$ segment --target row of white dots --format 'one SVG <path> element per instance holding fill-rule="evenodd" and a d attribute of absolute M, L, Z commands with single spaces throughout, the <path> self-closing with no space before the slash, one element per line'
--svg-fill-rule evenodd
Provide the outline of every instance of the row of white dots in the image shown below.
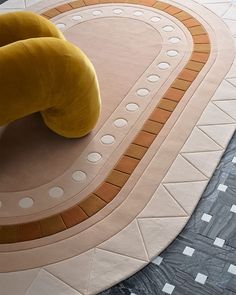
<path fill-rule="evenodd" d="M 175 28 L 174 27 L 170 25 L 167 25 L 162 28 L 165 32 L 171 32 L 175 30 Z M 123 9 L 117 8 L 112 10 L 115 15 L 121 15 L 124 11 Z M 139 17 L 145 14 L 145 12 L 140 10 L 137 10 L 133 12 L 133 15 Z M 157 16 L 154 16 L 150 18 L 150 22 L 156 23 L 160 21 L 161 19 L 161 18 Z M 102 14 L 104 12 L 101 10 L 93 10 L 92 13 L 93 16 L 98 16 Z M 78 21 L 82 19 L 83 17 L 80 15 L 73 15 L 71 19 L 75 21 Z M 58 23 L 56 26 L 60 29 L 64 29 L 66 26 L 66 24 L 62 23 Z"/>
<path fill-rule="evenodd" d="M 170 43 L 175 44 L 179 43 L 182 40 L 178 37 L 172 37 L 168 39 Z M 179 52 L 175 50 L 171 50 L 167 52 L 167 55 L 171 57 L 176 56 L 178 53 Z M 58 23 L 57 25 L 56 23 L 56 27 L 59 29 L 63 29 L 67 26 L 66 25 L 62 23 Z M 171 32 L 172 30 L 171 26 L 167 26 L 163 28 L 165 31 Z M 76 21 L 77 20 L 81 18 L 83 17 L 78 16 L 74 16 L 74 21 L 75 19 L 75 17 L 77 17 Z"/>
<path fill-rule="evenodd" d="M 174 31 L 174 27 L 169 25 L 165 26 L 164 25 L 163 30 L 166 32 L 170 32 Z M 63 23 L 60 23 L 56 24 L 56 27 L 59 29 L 64 29 L 66 26 L 67 25 Z M 78 15 L 73 17 L 72 18 L 72 19 L 77 21 L 78 20 L 82 19 L 82 17 Z M 152 21 L 153 18 L 149 19 Z"/>
<path fill-rule="evenodd" d="M 29 197 L 25 197 L 20 199 L 18 203 L 19 207 L 23 209 L 27 209 L 33 207 L 34 203 L 33 198 Z M 50 189 L 48 193 L 51 198 L 57 199 L 63 197 L 65 191 L 60 187 L 57 186 Z M 87 176 L 85 172 L 78 170 L 72 173 L 72 179 L 77 182 L 82 182 L 86 180 Z M 102 159 L 102 155 L 97 152 L 88 153 L 87 160 L 92 163 L 96 163 Z M 101 137 L 101 142 L 104 144 L 111 144 L 115 142 L 115 136 L 108 134 Z M 113 123 L 115 127 L 120 128 L 127 126 L 128 122 L 125 118 L 117 118 Z M 135 103 L 130 103 L 126 105 L 126 110 L 132 112 L 139 110 L 139 105 Z M 143 97 L 147 96 L 151 91 L 145 88 L 141 88 L 136 91 L 138 96 Z M 153 83 L 159 81 L 160 76 L 152 74 L 147 77 L 148 81 Z M 159 63 L 158 66 L 161 69 L 165 69 L 169 68 L 169 63 Z M 2 202 L 0 200 L 0 207 L 2 206 Z"/>
<path fill-rule="evenodd" d="M 49 189 L 48 195 L 52 198 L 57 199 L 63 197 L 64 191 L 60 186 L 56 186 Z M 24 209 L 31 208 L 34 204 L 33 198 L 29 197 L 25 197 L 20 199 L 18 203 L 19 207 Z M 85 172 L 78 170 L 72 173 L 72 179 L 76 182 L 83 182 L 86 180 L 87 176 Z M 87 160 L 92 163 L 95 163 L 101 160 L 102 156 L 101 154 L 96 152 L 88 153 Z M 104 144 L 111 144 L 115 142 L 115 137 L 108 134 L 101 137 L 101 142 Z M 122 128 L 128 125 L 128 121 L 123 118 L 119 118 L 114 121 L 114 125 L 118 128 Z M 130 103 L 126 105 L 126 110 L 131 112 L 135 112 L 139 109 L 139 105 L 135 103 Z M 150 94 L 150 90 L 145 88 L 139 88 L 136 93 L 140 97 L 144 97 Z M 152 74 L 147 77 L 148 82 L 156 83 L 160 80 L 160 75 Z M 157 67 L 162 70 L 165 70 L 169 68 L 170 64 L 166 62 L 162 62 L 157 65 Z M 169 42 L 173 44 L 180 43 L 181 39 L 177 37 L 169 37 Z M 174 57 L 178 55 L 178 51 L 174 50 L 169 50 L 165 53 L 170 57 Z M 171 32 L 175 30 L 174 26 L 167 25 L 162 28 L 165 32 Z M 95 17 L 100 15 L 104 12 L 100 10 L 95 10 L 91 12 Z M 119 15 L 125 12 L 121 9 L 118 8 L 113 10 L 113 13 Z M 150 17 L 150 21 L 155 23 L 162 19 L 159 17 L 155 16 L 151 18 Z M 142 11 L 134 11 L 133 15 L 137 16 L 141 16 L 145 13 Z M 58 29 L 63 29 L 67 26 L 63 23 L 59 23 L 56 25 Z M 81 15 L 75 15 L 71 19 L 77 21 L 83 18 Z M 2 207 L 2 203 L 0 200 L 0 207 Z"/>
<path fill-rule="evenodd" d="M 18 203 L 19 207 L 23 209 L 28 209 L 34 206 L 34 202 L 33 198 L 29 197 L 25 197 L 21 199 L 20 199 Z M 64 194 L 64 190 L 60 187 L 56 186 L 56 187 L 51 188 L 48 193 L 51 198 L 57 199 L 63 197 Z M 72 179 L 77 182 L 82 182 L 86 180 L 87 176 L 85 172 L 79 170 L 72 173 Z M 92 163 L 95 163 L 101 160 L 102 156 L 100 153 L 96 152 L 92 152 L 87 155 L 87 160 Z M 101 137 L 101 142 L 108 145 L 111 144 L 115 142 L 115 138 L 113 135 L 107 134 Z M 115 127 L 120 128 L 127 126 L 128 122 L 126 119 L 122 118 L 117 118 L 113 123 Z M 126 110 L 132 112 L 136 111 L 139 109 L 139 105 L 135 103 L 128 103 L 126 106 Z M 140 88 L 136 92 L 138 96 L 143 97 L 147 96 L 150 92 L 148 89 L 144 88 Z M 160 78 L 161 77 L 155 74 L 152 74 L 147 77 L 147 81 L 154 83 L 154 82 L 158 82 Z M 168 67 L 166 67 L 160 64 L 159 63 L 159 67 L 166 68 Z M 2 207 L 2 203 L 0 200 L 0 207 Z"/>
<path fill-rule="evenodd" d="M 53 187 L 49 190 L 48 195 L 52 198 L 57 199 L 63 197 L 64 193 L 64 191 L 61 187 L 57 186 L 56 186 L 54 187 Z M 32 207 L 34 204 L 34 199 L 30 197 L 25 197 L 21 199 L 20 199 L 18 203 L 19 207 L 23 209 L 27 209 Z M 72 179 L 76 182 L 83 182 L 86 180 L 87 176 L 85 172 L 78 170 L 72 173 Z M 102 157 L 99 153 L 94 152 L 89 154 L 88 153 L 87 160 L 94 163 L 99 161 Z M 110 135 L 105 135 L 101 137 L 101 142 L 105 144 L 112 144 L 115 140 L 114 136 Z M 119 118 L 114 121 L 114 125 L 118 128 L 120 128 L 124 127 L 128 124 L 127 120 L 126 120 L 122 118 Z M 0 201 L 0 208 L 2 207 L 3 203 L 4 202 Z"/>
<path fill-rule="evenodd" d="M 18 203 L 19 207 L 23 209 L 27 209 L 32 207 L 34 205 L 34 201 L 33 198 L 29 197 L 25 197 L 21 199 L 20 199 Z M 61 187 L 55 186 L 57 187 L 53 187 L 49 190 L 48 195 L 52 198 L 57 199 L 63 197 L 64 193 L 64 191 Z M 85 172 L 78 170 L 72 173 L 72 179 L 76 182 L 83 182 L 86 180 L 87 176 Z M 89 154 L 88 153 L 87 160 L 94 163 L 99 161 L 102 157 L 99 153 L 94 152 Z M 115 140 L 114 136 L 110 135 L 105 135 L 101 137 L 101 142 L 105 144 L 112 144 Z M 128 122 L 124 119 L 123 118 L 119 118 L 114 121 L 114 125 L 118 128 L 121 128 L 126 126 Z M 1 208 L 3 204 L 0 200 L 0 208 Z"/>

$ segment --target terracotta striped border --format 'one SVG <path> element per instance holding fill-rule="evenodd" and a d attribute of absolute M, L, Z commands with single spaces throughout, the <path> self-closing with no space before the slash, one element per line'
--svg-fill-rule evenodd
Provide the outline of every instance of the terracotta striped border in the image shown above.
<path fill-rule="evenodd" d="M 152 143 L 155 139 L 192 83 L 196 78 L 206 63 L 209 57 L 211 49 L 210 41 L 207 33 L 202 24 L 188 13 L 172 5 L 161 2 L 162 1 L 146 0 L 113 1 L 107 0 L 79 0 L 67 3 L 46 11 L 42 13 L 43 16 L 50 19 L 60 14 L 71 10 L 90 5 L 110 3 L 126 3 L 143 5 L 161 10 L 173 16 L 183 23 L 189 31 L 193 38 L 194 46 L 190 59 L 182 71 L 177 77 L 163 97 L 160 101 L 135 138 L 124 153 L 103 183 L 91 194 L 86 199 L 69 209 L 58 214 L 34 222 L 12 225 L 6 225 L 0 226 L 0 244 L 7 244 L 33 240 L 41 238 L 61 232 L 82 222 L 98 212 L 116 197 L 148 150 Z"/>

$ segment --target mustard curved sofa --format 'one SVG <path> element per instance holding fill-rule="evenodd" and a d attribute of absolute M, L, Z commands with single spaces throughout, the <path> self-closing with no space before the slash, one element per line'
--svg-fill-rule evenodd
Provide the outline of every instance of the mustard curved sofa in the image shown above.
<path fill-rule="evenodd" d="M 67 41 L 59 30 L 48 20 L 36 14 L 29 12 L 17 12 L 0 15 L 0 87 L 1 91 L 0 98 L 0 126 L 4 125 L 33 113 L 40 112 L 45 123 L 49 128 L 58 134 L 70 138 L 76 138 L 81 137 L 89 133 L 95 126 L 99 117 L 101 106 L 99 88 L 95 71 L 93 66 L 84 53 L 77 47 Z"/>

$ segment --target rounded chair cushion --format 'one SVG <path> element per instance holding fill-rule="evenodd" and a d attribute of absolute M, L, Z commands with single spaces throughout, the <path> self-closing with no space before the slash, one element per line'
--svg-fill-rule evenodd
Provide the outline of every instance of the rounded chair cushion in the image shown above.
<path fill-rule="evenodd" d="M 49 21 L 40 16 L 30 12 L 17 12 L 5 14 L 0 16 L 0 33 L 1 37 L 0 58 L 0 85 L 1 89 L 0 104 L 0 126 L 4 125 L 33 113 L 40 112 L 45 123 L 49 128 L 58 134 L 66 137 L 73 138 L 84 136 L 92 130 L 96 124 L 99 118 L 101 103 L 98 84 L 96 74 L 93 66 L 86 55 L 76 46 L 65 40 L 61 32 Z"/>

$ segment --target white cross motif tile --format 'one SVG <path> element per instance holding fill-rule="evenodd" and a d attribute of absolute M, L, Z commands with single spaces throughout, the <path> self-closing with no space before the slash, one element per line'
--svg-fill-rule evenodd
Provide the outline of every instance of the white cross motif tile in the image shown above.
<path fill-rule="evenodd" d="M 195 250 L 196 249 L 194 249 L 190 247 L 186 246 L 183 252 L 183 254 L 188 256 L 192 256 Z"/>
<path fill-rule="evenodd" d="M 212 217 L 212 215 L 205 213 L 204 213 L 201 218 L 201 220 L 206 222 L 210 222 L 210 221 Z"/>
<path fill-rule="evenodd" d="M 199 283 L 204 285 L 207 279 L 207 276 L 203 274 L 199 273 L 198 273 L 195 279 L 195 281 Z"/>
<path fill-rule="evenodd" d="M 226 185 L 222 184 L 221 183 L 218 187 L 218 190 L 224 192 L 226 191 L 228 187 Z"/>
<path fill-rule="evenodd" d="M 222 248 L 225 242 L 225 240 L 217 237 L 216 238 L 213 244 L 216 246 L 221 247 Z"/>
<path fill-rule="evenodd" d="M 162 291 L 167 294 L 172 294 L 175 288 L 175 286 L 168 283 L 166 283 L 163 288 Z"/>
<path fill-rule="evenodd" d="M 229 269 L 228 267 L 228 272 L 232 274 L 236 275 L 236 265 L 230 264 Z"/>
<path fill-rule="evenodd" d="M 160 265 L 162 263 L 163 259 L 161 256 L 157 256 L 152 262 L 157 265 Z"/>
<path fill-rule="evenodd" d="M 236 205 L 234 204 L 233 204 L 230 210 L 230 212 L 236 213 Z"/>

